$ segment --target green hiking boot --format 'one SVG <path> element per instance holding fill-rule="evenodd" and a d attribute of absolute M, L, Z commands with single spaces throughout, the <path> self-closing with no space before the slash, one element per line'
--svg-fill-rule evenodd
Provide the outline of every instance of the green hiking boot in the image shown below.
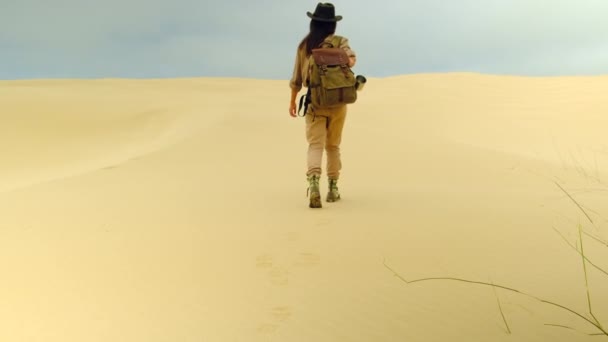
<path fill-rule="evenodd" d="M 311 208 L 321 208 L 322 206 L 319 185 L 319 176 L 317 175 L 310 175 L 312 176 L 308 176 L 308 179 L 309 185 L 307 193 L 309 197 L 310 201 L 309 206 Z"/>
<path fill-rule="evenodd" d="M 326 198 L 327 202 L 335 202 L 339 200 L 340 200 L 340 194 L 337 185 L 337 180 L 335 179 L 329 179 L 329 191 Z"/>

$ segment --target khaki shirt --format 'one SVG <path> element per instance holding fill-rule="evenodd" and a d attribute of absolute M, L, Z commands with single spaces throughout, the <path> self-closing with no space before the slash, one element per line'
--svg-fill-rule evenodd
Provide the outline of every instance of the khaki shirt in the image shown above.
<path fill-rule="evenodd" d="M 290 88 L 298 92 L 302 89 L 302 86 L 306 84 L 309 66 L 309 59 L 306 55 L 305 46 L 297 51 L 293 73 L 290 82 Z M 341 37 L 339 47 L 344 49 L 349 57 L 356 57 L 355 52 L 350 48 L 349 43 L 347 38 Z M 334 35 L 329 35 L 325 40 L 326 42 L 330 42 Z"/>

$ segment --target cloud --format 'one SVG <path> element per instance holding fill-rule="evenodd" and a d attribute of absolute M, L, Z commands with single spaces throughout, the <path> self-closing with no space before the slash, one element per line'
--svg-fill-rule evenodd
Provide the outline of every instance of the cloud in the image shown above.
<path fill-rule="evenodd" d="M 430 1 L 395 3 L 383 12 L 382 19 L 367 29 L 364 24 L 354 25 L 350 22 L 345 22 L 342 28 L 347 32 L 355 32 L 350 41 L 359 45 L 358 51 L 366 54 L 359 65 L 379 73 L 385 74 L 422 71 L 471 70 L 493 64 L 492 72 L 517 71 L 519 66 L 541 54 L 551 55 L 553 60 L 563 61 L 575 51 L 592 51 L 588 47 L 604 44 L 603 32 L 608 32 L 608 22 L 601 17 L 608 9 L 608 3 L 593 0 L 576 2 L 563 0 L 553 1 L 536 0 L 532 1 L 480 1 L 466 0 L 455 2 Z M 562 73 L 559 64 L 550 63 L 556 66 L 550 70 L 545 67 L 543 73 Z M 359 21 L 369 22 L 375 14 L 371 13 Z M 596 72 L 606 72 L 607 64 L 597 67 Z M 390 64 L 391 68 L 378 68 L 386 62 Z"/>
<path fill-rule="evenodd" d="M 245 1 L 143 0 L 57 0 L 49 3 L 39 0 L 3 0 L 0 16 L 0 63 L 10 68 L 0 69 L 0 78 L 59 77 L 152 77 L 195 76 L 228 76 L 285 79 L 291 75 L 296 45 L 307 32 L 309 21 L 304 12 L 314 10 L 317 1 L 295 2 L 276 0 Z M 386 1 L 379 3 L 359 0 L 335 1 L 337 12 L 345 18 L 338 25 L 338 32 L 348 37 L 359 56 L 357 71 L 370 76 L 384 76 L 407 73 L 445 71 L 476 71 L 494 73 L 539 74 L 608 73 L 604 32 L 608 32 L 608 22 L 602 16 L 608 12 L 608 2 L 601 0 L 465 0 L 455 1 L 433 0 Z"/>

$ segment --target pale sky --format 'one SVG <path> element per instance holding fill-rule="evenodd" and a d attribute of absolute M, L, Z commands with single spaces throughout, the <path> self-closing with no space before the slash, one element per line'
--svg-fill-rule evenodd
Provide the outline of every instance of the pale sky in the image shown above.
<path fill-rule="evenodd" d="M 309 20 L 305 11 L 313 11 L 318 1 L 300 0 L 241 0 L 225 1 L 189 0 L 0 0 L 0 79 L 47 78 L 98 78 L 109 77 L 146 78 L 219 76 L 273 79 L 288 79 L 291 75 L 296 46 L 308 30 Z M 373 77 L 418 73 L 457 71 L 527 75 L 587 75 L 608 74 L 608 0 L 408 0 L 378 1 L 346 0 L 333 2 L 344 19 L 338 23 L 337 33 L 349 38 L 352 48 L 358 55 L 357 73 Z"/>

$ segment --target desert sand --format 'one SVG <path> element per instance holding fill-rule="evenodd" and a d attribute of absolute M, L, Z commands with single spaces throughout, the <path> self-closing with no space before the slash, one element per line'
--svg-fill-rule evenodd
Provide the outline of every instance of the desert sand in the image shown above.
<path fill-rule="evenodd" d="M 307 208 L 304 120 L 288 117 L 288 81 L 202 78 L 153 80 L 36 80 L 0 81 L 0 340 L 13 342 L 308 341 L 322 342 L 353 341 L 601 341 L 608 338 L 589 322 L 570 311 L 509 290 L 453 280 L 431 280 L 408 284 L 404 282 L 423 278 L 454 278 L 498 284 L 562 305 L 591 321 L 583 261 L 577 250 L 581 226 L 585 256 L 598 267 L 585 263 L 592 311 L 604 328 L 608 328 L 608 150 L 608 77 L 524 77 L 450 73 L 371 78 L 349 111 L 342 146 L 344 168 L 340 184 L 342 200 L 317 210 Z"/>

